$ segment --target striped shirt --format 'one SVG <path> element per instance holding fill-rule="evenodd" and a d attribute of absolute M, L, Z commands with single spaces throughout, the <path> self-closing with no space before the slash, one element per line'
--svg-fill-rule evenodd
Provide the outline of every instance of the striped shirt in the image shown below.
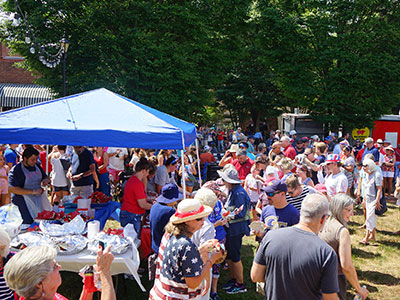
<path fill-rule="evenodd" d="M 286 196 L 287 202 L 292 204 L 294 207 L 300 211 L 302 202 L 307 195 L 310 194 L 316 193 L 316 190 L 313 188 L 307 185 L 301 185 L 302 189 L 302 192 L 297 196 L 294 197 L 290 196 L 287 192 Z"/>
<path fill-rule="evenodd" d="M 0 299 L 5 300 L 14 300 L 15 298 L 14 291 L 9 288 L 6 284 L 6 282 L 4 276 L 4 266 L 7 262 L 14 254 L 15 253 L 9 253 L 9 255 L 5 258 L 3 258 L 3 267 L 1 267 L 0 272 Z"/>

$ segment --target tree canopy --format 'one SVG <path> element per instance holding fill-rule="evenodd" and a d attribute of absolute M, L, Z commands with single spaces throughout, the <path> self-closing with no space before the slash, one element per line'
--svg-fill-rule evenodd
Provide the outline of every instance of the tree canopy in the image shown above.
<path fill-rule="evenodd" d="M 67 93 L 72 94 L 100 87 L 105 87 L 168 113 L 191 120 L 208 105 L 213 103 L 212 92 L 225 78 L 229 65 L 237 58 L 238 45 L 235 34 L 240 31 L 247 14 L 248 1 L 240 0 L 234 2 L 205 0 L 197 1 L 114 0 L 106 1 L 99 0 L 87 1 L 63 0 L 46 1 L 23 0 L 17 1 L 23 13 L 28 13 L 26 18 L 29 22 L 29 33 L 41 44 L 59 41 L 65 32 L 70 43 L 67 61 Z M 2 36 L 5 44 L 26 57 L 25 63 L 27 68 L 42 75 L 37 82 L 52 88 L 61 95 L 62 88 L 62 73 L 60 64 L 54 69 L 45 67 L 38 59 L 37 54 L 30 53 L 29 46 L 24 42 L 28 25 L 21 22 L 20 26 L 8 25 L 6 32 Z M 14 0 L 8 0 L 4 7 L 10 11 L 16 11 Z"/>

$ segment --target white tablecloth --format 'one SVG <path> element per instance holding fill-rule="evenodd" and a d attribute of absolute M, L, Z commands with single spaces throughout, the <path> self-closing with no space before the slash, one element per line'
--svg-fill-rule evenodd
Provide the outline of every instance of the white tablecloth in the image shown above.
<path fill-rule="evenodd" d="M 132 274 L 135 279 L 144 293 L 146 290 L 141 283 L 140 277 L 137 272 L 140 262 L 139 255 L 137 249 L 130 247 L 126 253 L 119 255 L 114 255 L 114 260 L 111 267 L 111 275 L 122 274 Z M 74 255 L 58 255 L 56 259 L 58 263 L 62 266 L 62 270 L 67 271 L 78 272 L 86 265 L 92 265 L 96 263 L 96 255 L 91 254 L 88 250 L 86 250 Z"/>

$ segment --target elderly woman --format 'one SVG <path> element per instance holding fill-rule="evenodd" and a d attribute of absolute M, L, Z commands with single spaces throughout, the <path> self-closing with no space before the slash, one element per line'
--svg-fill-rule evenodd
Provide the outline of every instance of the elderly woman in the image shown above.
<path fill-rule="evenodd" d="M 338 258 L 338 275 L 339 291 L 338 295 L 341 300 L 346 300 L 346 278 L 360 296 L 364 299 L 368 296 L 368 290 L 360 286 L 355 268 L 352 262 L 351 249 L 351 244 L 349 231 L 347 228 L 347 224 L 353 214 L 353 208 L 354 200 L 349 196 L 345 194 L 336 194 L 331 200 L 329 206 L 331 216 L 326 221 L 322 230 L 318 236 L 333 248 Z"/>
<path fill-rule="evenodd" d="M 57 253 L 56 248 L 45 246 L 35 246 L 26 248 L 15 255 L 9 260 L 4 269 L 4 277 L 8 286 L 21 296 L 20 300 L 48 300 L 52 299 L 57 300 L 67 299 L 56 293 L 58 288 L 62 282 L 61 277 L 59 272 L 61 267 L 55 260 Z M 110 245 L 105 251 L 99 250 L 95 268 L 99 272 L 102 286 L 102 293 L 101 300 L 116 300 L 113 288 L 113 284 L 111 276 L 110 267 L 113 260 L 113 256 L 110 251 Z M 81 300 L 87 300 L 92 298 L 86 293 L 82 291 Z"/>
<path fill-rule="evenodd" d="M 10 238 L 7 232 L 1 227 L 0 228 L 0 264 L 1 262 L 0 269 L 0 299 L 9 300 L 14 300 L 14 291 L 9 288 L 6 284 L 3 274 L 4 272 L 4 267 L 13 255 L 9 250 L 10 242 Z"/>
<path fill-rule="evenodd" d="M 221 251 L 212 251 L 209 256 L 209 248 L 215 243 L 214 239 L 197 248 L 191 239 L 194 233 L 203 227 L 204 222 L 204 218 L 210 214 L 212 210 L 210 207 L 201 205 L 199 201 L 195 199 L 184 199 L 178 205 L 177 210 L 166 227 L 166 231 L 160 245 L 157 266 L 155 283 L 150 293 L 149 299 L 200 299 L 201 295 L 202 281 L 209 276 L 209 271 L 212 266 L 222 255 Z"/>
<path fill-rule="evenodd" d="M 370 239 L 375 240 L 376 223 L 377 217 L 375 213 L 375 209 L 380 209 L 381 207 L 380 200 L 382 196 L 382 184 L 383 180 L 382 173 L 378 171 L 375 163 L 372 159 L 365 158 L 363 161 L 363 171 L 365 172 L 364 176 L 362 180 L 363 188 L 363 202 L 365 202 L 366 212 L 366 234 L 364 238 L 360 243 L 368 245 Z"/>

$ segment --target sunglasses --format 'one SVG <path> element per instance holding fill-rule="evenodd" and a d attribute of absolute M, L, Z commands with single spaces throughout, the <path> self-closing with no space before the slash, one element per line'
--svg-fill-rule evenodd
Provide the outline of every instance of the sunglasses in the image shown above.
<path fill-rule="evenodd" d="M 197 218 L 196 221 L 200 222 L 201 221 L 205 219 L 203 218 Z"/>
<path fill-rule="evenodd" d="M 361 165 L 364 167 L 368 167 L 368 165 Z"/>
<path fill-rule="evenodd" d="M 280 193 L 280 191 L 276 192 L 270 192 L 265 194 L 269 197 L 272 197 L 276 194 Z"/>

